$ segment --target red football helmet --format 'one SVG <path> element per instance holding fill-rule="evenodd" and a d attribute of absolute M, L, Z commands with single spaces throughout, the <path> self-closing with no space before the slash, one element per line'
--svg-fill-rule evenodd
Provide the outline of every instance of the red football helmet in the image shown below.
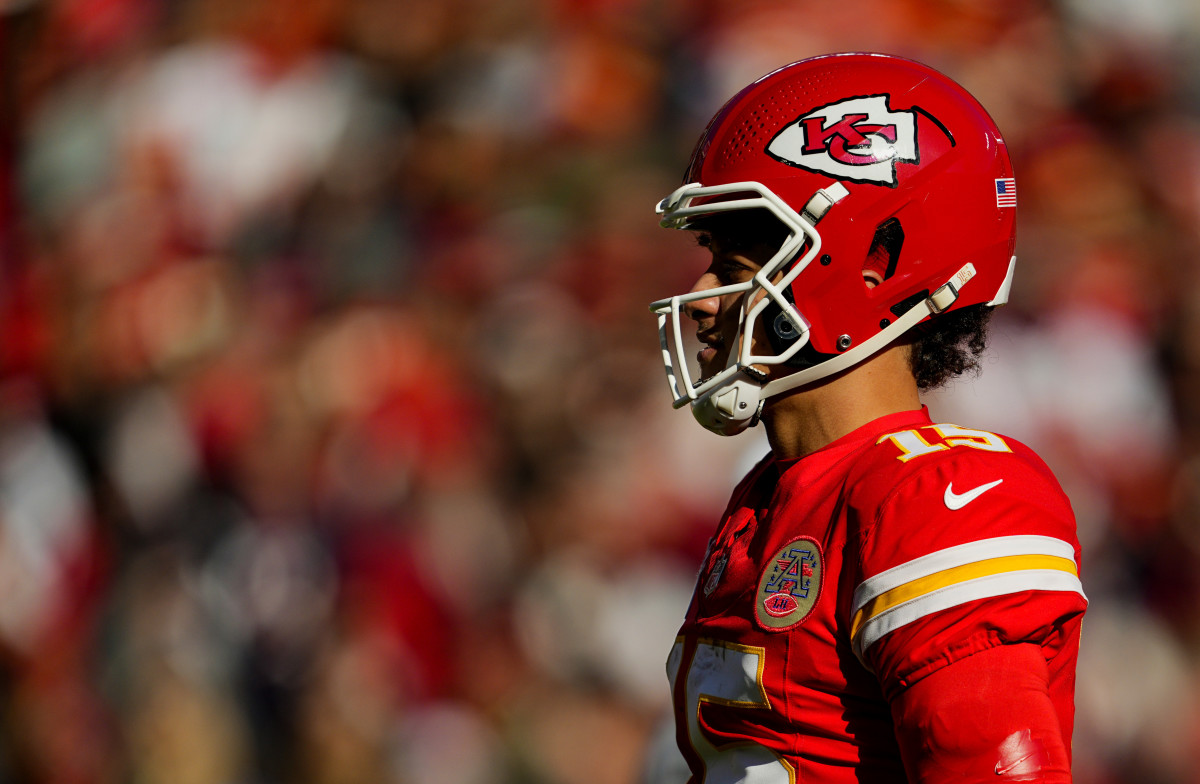
<path fill-rule="evenodd" d="M 699 422 L 714 432 L 732 436 L 756 421 L 764 399 L 811 383 L 863 361 L 920 322 L 941 313 L 979 303 L 998 305 L 1007 301 L 1015 259 L 1015 182 L 1006 147 L 994 122 L 974 98 L 943 74 L 913 61 L 886 55 L 854 53 L 813 57 L 778 69 L 741 90 L 713 117 L 697 145 L 681 187 L 657 205 L 664 227 L 688 229 L 696 218 L 735 210 L 766 209 L 782 222 L 788 234 L 778 252 L 748 282 L 655 301 L 665 364 L 676 408 L 690 402 Z M 693 382 L 686 364 L 680 312 L 685 303 L 744 290 L 738 336 L 725 369 L 709 378 Z M 886 234 L 888 247 L 873 289 L 864 283 L 864 264 Z M 753 354 L 751 336 L 761 321 L 773 353 Z M 795 366 L 792 374 L 767 380 L 754 364 Z"/>

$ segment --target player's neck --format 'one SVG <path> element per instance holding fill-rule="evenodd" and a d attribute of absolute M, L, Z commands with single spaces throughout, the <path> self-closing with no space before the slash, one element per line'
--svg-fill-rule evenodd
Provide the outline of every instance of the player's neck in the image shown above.
<path fill-rule="evenodd" d="M 908 367 L 907 348 L 894 346 L 846 372 L 768 403 L 763 412 L 763 422 L 772 451 L 780 459 L 801 457 L 816 451 L 858 428 L 884 415 L 920 408 L 921 404 L 915 382 Z"/>

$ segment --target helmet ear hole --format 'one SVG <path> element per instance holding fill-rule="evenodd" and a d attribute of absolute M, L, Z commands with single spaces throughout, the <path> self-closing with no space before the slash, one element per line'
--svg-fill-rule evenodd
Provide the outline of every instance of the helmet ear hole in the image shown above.
<path fill-rule="evenodd" d="M 877 227 L 863 266 L 864 281 L 868 288 L 873 288 L 894 275 L 904 241 L 904 233 L 902 225 L 898 218 L 892 217 L 880 223 Z"/>

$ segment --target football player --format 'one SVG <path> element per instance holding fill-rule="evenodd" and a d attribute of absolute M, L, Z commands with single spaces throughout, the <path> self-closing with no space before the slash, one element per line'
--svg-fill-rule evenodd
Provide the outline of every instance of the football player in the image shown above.
<path fill-rule="evenodd" d="M 1079 577 L 1080 552 L 1071 505 L 1048 468 L 1029 448 L 1007 436 L 933 420 L 918 395 L 977 365 L 990 310 L 1007 301 L 1014 271 L 1016 183 L 1004 140 L 986 111 L 960 86 L 930 67 L 889 55 L 843 54 L 803 60 L 766 75 L 729 100 L 704 130 L 680 188 L 658 204 L 663 226 L 695 231 L 712 260 L 690 292 L 654 303 L 670 389 L 704 427 L 727 437 L 761 423 L 772 451 L 738 484 L 704 557 L 692 602 L 668 661 L 678 741 L 696 784 L 850 782 L 1070 781 L 1075 667 L 1086 600 Z M 696 330 L 699 372 L 690 371 L 684 334 Z"/>

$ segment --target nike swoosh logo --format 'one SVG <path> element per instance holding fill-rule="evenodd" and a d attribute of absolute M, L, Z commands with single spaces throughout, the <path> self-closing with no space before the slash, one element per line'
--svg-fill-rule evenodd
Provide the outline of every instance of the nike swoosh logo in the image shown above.
<path fill-rule="evenodd" d="M 954 492 L 952 488 L 952 482 L 947 485 L 944 496 L 945 505 L 951 510 L 958 510 L 964 507 L 992 488 L 1002 483 L 1004 479 L 1000 479 L 993 482 L 981 485 L 973 489 L 960 494 Z"/>

